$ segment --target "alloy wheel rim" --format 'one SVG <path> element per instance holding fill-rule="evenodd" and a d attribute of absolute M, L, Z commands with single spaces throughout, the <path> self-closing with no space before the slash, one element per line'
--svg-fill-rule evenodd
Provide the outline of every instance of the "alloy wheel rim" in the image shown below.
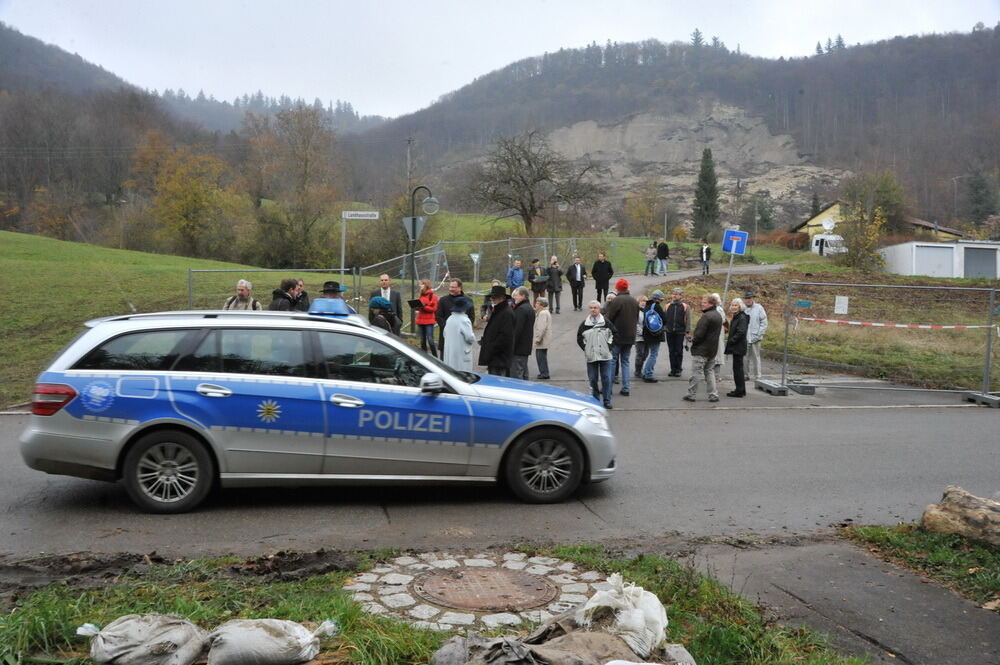
<path fill-rule="evenodd" d="M 170 503 L 179 501 L 191 494 L 197 484 L 199 473 L 198 462 L 189 449 L 176 443 L 165 442 L 154 445 L 143 454 L 137 465 L 137 477 L 138 483 L 144 494 L 157 502 Z"/>
<path fill-rule="evenodd" d="M 569 479 L 572 473 L 572 458 L 567 448 L 563 443 L 550 439 L 542 439 L 531 443 L 525 450 L 521 458 L 520 473 L 522 479 L 528 487 L 534 491 L 545 493 L 552 493 L 560 489 Z"/>

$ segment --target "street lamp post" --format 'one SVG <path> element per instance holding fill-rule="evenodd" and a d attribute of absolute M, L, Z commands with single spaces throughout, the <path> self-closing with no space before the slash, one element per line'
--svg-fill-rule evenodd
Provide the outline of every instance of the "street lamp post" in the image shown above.
<path fill-rule="evenodd" d="M 410 300 L 416 299 L 415 282 L 415 248 L 418 229 L 417 225 L 416 206 L 415 198 L 418 191 L 425 190 L 428 196 L 422 201 L 422 210 L 427 215 L 434 215 L 439 211 L 440 207 L 438 200 L 434 197 L 431 191 L 427 186 L 419 185 L 411 191 L 411 212 L 410 221 L 411 227 L 409 236 L 410 242 L 410 273 L 411 291 Z M 412 307 L 410 321 L 411 331 L 415 330 L 415 311 Z"/>

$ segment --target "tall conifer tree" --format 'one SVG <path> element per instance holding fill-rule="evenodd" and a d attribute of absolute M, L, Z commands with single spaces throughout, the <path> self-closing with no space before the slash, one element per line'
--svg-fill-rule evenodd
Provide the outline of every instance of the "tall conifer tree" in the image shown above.
<path fill-rule="evenodd" d="M 696 238 L 706 239 L 713 232 L 719 229 L 718 221 L 720 212 L 717 181 L 711 149 L 706 148 L 703 152 L 692 211 L 694 223 L 693 232 Z"/>

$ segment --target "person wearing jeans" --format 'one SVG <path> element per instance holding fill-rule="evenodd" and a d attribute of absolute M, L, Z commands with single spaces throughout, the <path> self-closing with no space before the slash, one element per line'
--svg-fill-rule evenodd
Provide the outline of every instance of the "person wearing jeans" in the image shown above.
<path fill-rule="evenodd" d="M 654 383 L 658 381 L 654 376 L 655 367 L 661 343 L 665 340 L 665 333 L 662 324 L 659 331 L 653 332 L 646 324 L 646 314 L 651 311 L 659 315 L 661 321 L 664 321 L 665 314 L 660 304 L 664 300 L 665 296 L 663 292 L 657 289 L 650 296 L 648 302 L 644 305 L 642 314 L 643 328 L 642 333 L 646 349 L 646 358 L 641 373 L 642 380 L 647 383 Z"/>
<path fill-rule="evenodd" d="M 577 342 L 585 355 L 589 385 L 594 398 L 602 401 L 605 408 L 612 409 L 612 369 L 613 365 L 611 349 L 611 344 L 616 331 L 612 323 L 601 314 L 601 303 L 595 300 L 588 303 L 588 316 L 580 325 L 577 332 Z"/>
<path fill-rule="evenodd" d="M 419 298 L 420 305 L 417 309 L 415 323 L 418 327 L 421 349 L 425 352 L 429 351 L 432 355 L 437 356 L 437 348 L 434 337 L 434 329 L 439 300 L 433 289 L 429 280 L 424 279 L 419 281 L 421 286 Z"/>
<path fill-rule="evenodd" d="M 722 328 L 722 319 L 717 310 L 718 300 L 713 294 L 707 294 L 702 297 L 701 302 L 702 315 L 691 338 L 692 376 L 690 377 L 688 392 L 682 398 L 686 401 L 694 402 L 699 382 L 705 380 L 710 402 L 718 402 L 719 398 L 715 381 L 714 364 L 715 357 L 718 352 L 718 343 Z"/>

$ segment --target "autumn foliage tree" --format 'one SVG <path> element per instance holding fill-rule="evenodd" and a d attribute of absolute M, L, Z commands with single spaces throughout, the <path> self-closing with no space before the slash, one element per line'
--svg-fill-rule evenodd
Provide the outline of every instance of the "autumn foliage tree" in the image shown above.
<path fill-rule="evenodd" d="M 843 223 L 837 226 L 837 231 L 843 238 L 848 252 L 837 255 L 837 261 L 842 264 L 866 272 L 876 272 L 884 266 L 884 259 L 878 251 L 879 243 L 887 225 L 887 219 L 883 208 L 879 206 L 868 212 L 860 201 L 855 201 L 852 209 L 842 210 Z"/>

